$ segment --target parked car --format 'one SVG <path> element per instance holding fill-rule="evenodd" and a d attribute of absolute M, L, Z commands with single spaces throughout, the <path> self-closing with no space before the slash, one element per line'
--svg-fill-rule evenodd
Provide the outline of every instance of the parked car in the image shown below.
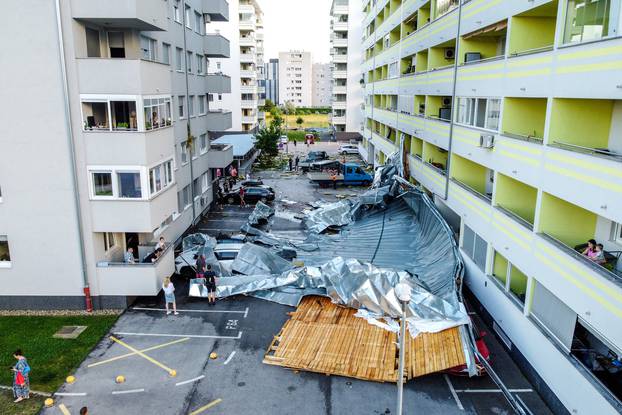
<path fill-rule="evenodd" d="M 343 155 L 350 154 L 357 154 L 359 153 L 358 146 L 356 145 L 349 144 L 345 144 L 341 146 L 340 146 L 338 150 L 338 153 Z"/>
<path fill-rule="evenodd" d="M 325 152 L 327 151 L 310 151 L 307 156 L 307 160 L 304 161 L 314 161 L 325 160 L 329 158 L 327 153 Z"/>
<path fill-rule="evenodd" d="M 243 241 L 230 239 L 223 241 L 219 241 L 214 248 L 214 254 L 222 268 L 226 270 L 227 274 L 231 274 L 231 264 L 235 259 L 244 244 Z M 175 260 L 176 273 L 188 278 L 194 278 L 196 273 L 194 267 L 196 266 L 197 256 L 195 252 L 182 252 Z"/>
<path fill-rule="evenodd" d="M 289 140 L 288 139 L 287 135 L 281 135 L 280 138 L 280 143 L 283 144 L 287 144 Z"/>
<path fill-rule="evenodd" d="M 243 187 L 246 189 L 245 190 L 250 187 L 259 187 L 267 189 L 271 191 L 272 192 L 274 192 L 273 188 L 269 185 L 265 185 L 261 179 L 249 179 L 240 182 L 238 188 L 237 186 L 237 191 L 239 191 L 239 187 Z"/>
<path fill-rule="evenodd" d="M 260 201 L 265 203 L 269 201 L 273 201 L 275 198 L 275 193 L 268 188 L 262 187 L 245 187 L 245 195 L 244 199 L 246 203 L 250 204 L 254 204 Z M 223 202 L 229 204 L 236 204 L 240 203 L 239 191 L 235 190 L 225 194 L 223 197 Z"/>
<path fill-rule="evenodd" d="M 219 263 L 224 270 L 231 274 L 231 265 L 236 258 L 244 243 L 218 243 L 214 249 L 214 253 Z"/>

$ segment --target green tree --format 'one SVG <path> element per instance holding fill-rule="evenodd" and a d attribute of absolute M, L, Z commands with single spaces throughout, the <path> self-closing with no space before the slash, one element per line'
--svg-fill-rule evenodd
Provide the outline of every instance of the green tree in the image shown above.
<path fill-rule="evenodd" d="M 298 117 L 296 121 L 296 123 L 298 126 L 298 128 L 300 128 L 304 122 L 304 119 L 302 117 Z"/>
<path fill-rule="evenodd" d="M 264 112 L 268 112 L 272 113 L 273 109 L 276 109 L 276 107 L 273 101 L 269 99 L 266 99 L 264 105 L 260 107 L 260 111 Z"/>
<path fill-rule="evenodd" d="M 272 119 L 269 126 L 260 129 L 256 136 L 257 140 L 256 147 L 262 151 L 262 155 L 272 157 L 278 155 L 278 141 L 282 133 L 282 127 L 283 119 L 279 116 Z"/>

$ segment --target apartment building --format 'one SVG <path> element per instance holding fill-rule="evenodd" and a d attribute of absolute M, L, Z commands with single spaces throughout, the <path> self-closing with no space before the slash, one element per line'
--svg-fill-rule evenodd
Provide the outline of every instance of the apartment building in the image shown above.
<path fill-rule="evenodd" d="M 312 107 L 331 107 L 332 89 L 332 70 L 330 64 L 318 63 L 312 63 Z"/>
<path fill-rule="evenodd" d="M 359 137 L 363 130 L 363 95 L 361 66 L 363 62 L 361 43 L 363 23 L 363 13 L 360 7 L 360 1 L 338 0 L 333 0 L 330 11 L 331 20 L 330 33 L 332 73 L 333 84 L 332 89 L 332 123 L 337 139 Z"/>
<path fill-rule="evenodd" d="M 232 81 L 231 95 L 215 94 L 209 97 L 214 108 L 229 108 L 232 112 L 232 131 L 254 131 L 258 126 L 258 121 L 264 117 L 258 109 L 263 103 L 260 96 L 264 87 L 259 85 L 263 78 L 263 14 L 259 3 L 254 0 L 229 0 L 229 12 L 230 18 L 228 22 L 215 22 L 210 25 L 210 31 L 222 35 L 231 41 L 231 54 L 230 59 L 211 59 L 209 70 L 217 72 L 222 71 L 230 76 Z"/>
<path fill-rule="evenodd" d="M 312 74 L 311 53 L 309 52 L 292 50 L 294 51 L 279 52 L 279 104 L 283 105 L 287 102 L 291 102 L 297 107 L 310 107 L 312 104 Z"/>
<path fill-rule="evenodd" d="M 1 108 L 9 122 L 3 124 L 0 136 L 0 274 L 3 282 L 0 292 L 0 308 L 85 308 L 124 307 L 134 296 L 158 294 L 163 278 L 175 272 L 172 243 L 212 204 L 214 169 L 227 167 L 233 160 L 232 146 L 210 146 L 210 133 L 231 128 L 231 112 L 211 109 L 206 93 L 229 93 L 231 80 L 224 74 L 207 74 L 207 62 L 211 57 L 229 57 L 229 41 L 220 35 L 206 35 L 207 22 L 228 20 L 228 8 L 226 0 L 144 1 L 104 2 L 61 0 L 55 3 L 27 0 L 13 3 L 8 10 L 13 16 L 28 16 L 28 25 L 18 19 L 8 19 L 0 30 L 4 38 L 14 39 L 6 44 L 1 58 L 3 70 L 2 90 L 7 98 Z M 152 255 L 158 238 L 163 236 L 168 246 L 159 256 Z M 140 264 L 124 263 L 126 249 L 133 248 L 132 260 Z"/>
<path fill-rule="evenodd" d="M 271 58 L 265 65 L 264 71 L 265 75 L 265 86 L 266 94 L 265 98 L 270 99 L 273 103 L 278 104 L 279 102 L 279 59 Z"/>
<path fill-rule="evenodd" d="M 622 411 L 621 371 L 615 369 L 622 356 L 622 170 L 622 95 L 620 81 L 622 51 L 620 2 L 593 0 L 526 1 L 388 0 L 363 1 L 365 100 L 365 130 L 361 151 L 374 164 L 384 164 L 387 155 L 399 149 L 406 153 L 411 181 L 420 185 L 432 196 L 456 232 L 467 269 L 465 292 L 471 292 L 495 331 L 556 413 L 611 414 Z M 604 245 L 603 260 L 591 260 L 582 253 L 589 238 Z"/>

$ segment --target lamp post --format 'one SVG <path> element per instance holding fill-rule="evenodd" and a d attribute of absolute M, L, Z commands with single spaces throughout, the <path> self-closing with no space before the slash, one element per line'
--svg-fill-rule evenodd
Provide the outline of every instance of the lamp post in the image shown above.
<path fill-rule="evenodd" d="M 401 318 L 399 342 L 399 364 L 398 385 L 397 408 L 396 415 L 402 415 L 403 401 L 404 366 L 405 356 L 406 317 L 406 310 L 411 298 L 411 289 L 409 285 L 404 282 L 399 282 L 395 288 L 395 293 L 401 305 Z"/>

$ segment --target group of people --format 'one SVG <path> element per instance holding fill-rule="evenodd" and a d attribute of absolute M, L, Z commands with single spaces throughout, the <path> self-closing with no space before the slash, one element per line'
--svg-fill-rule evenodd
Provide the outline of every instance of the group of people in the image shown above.
<path fill-rule="evenodd" d="M 294 171 L 292 170 L 298 171 L 298 167 L 299 165 L 300 159 L 298 155 L 296 155 L 295 158 L 291 158 L 291 156 L 288 161 L 289 165 L 289 171 Z"/>
<path fill-rule="evenodd" d="M 166 248 L 166 245 L 164 237 L 160 237 L 158 242 L 153 252 L 146 256 L 142 262 L 145 263 L 153 263 L 157 262 L 164 252 Z M 134 247 L 128 247 L 124 255 L 124 263 L 129 264 L 133 264 L 137 263 L 136 257 L 134 255 Z"/>
<path fill-rule="evenodd" d="M 216 301 L 216 283 L 217 281 L 216 274 L 213 269 L 212 264 L 207 264 L 206 259 L 204 255 L 200 255 L 197 259 L 196 265 L 197 279 L 201 279 L 208 292 L 208 303 L 211 305 L 215 305 Z"/>
<path fill-rule="evenodd" d="M 606 261 L 603 244 L 597 243 L 595 239 L 590 239 L 587 243 L 587 247 L 583 250 L 582 255 L 586 256 L 589 259 L 600 265 L 606 264 Z"/>

